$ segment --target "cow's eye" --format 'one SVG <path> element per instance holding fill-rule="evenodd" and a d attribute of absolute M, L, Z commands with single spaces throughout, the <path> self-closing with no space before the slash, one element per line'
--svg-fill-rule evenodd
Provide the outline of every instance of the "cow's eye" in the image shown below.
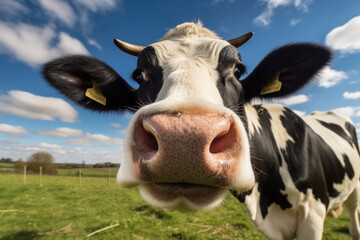
<path fill-rule="evenodd" d="M 233 74 L 235 78 L 239 80 L 242 74 L 242 71 L 237 67 L 235 67 L 233 71 Z"/>
<path fill-rule="evenodd" d="M 143 71 L 138 71 L 135 75 L 135 79 L 140 85 L 143 81 L 144 82 L 148 81 L 148 77 L 146 73 Z"/>

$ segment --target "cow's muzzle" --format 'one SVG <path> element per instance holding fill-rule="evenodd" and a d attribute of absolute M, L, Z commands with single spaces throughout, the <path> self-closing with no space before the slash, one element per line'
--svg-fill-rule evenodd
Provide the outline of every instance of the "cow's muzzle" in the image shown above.
<path fill-rule="evenodd" d="M 222 113 L 184 111 L 180 112 L 169 112 L 147 115 L 140 115 L 135 122 L 130 142 L 131 162 L 132 168 L 141 182 L 140 190 L 144 198 L 154 205 L 170 209 L 193 210 L 208 208 L 222 201 L 228 189 L 232 188 L 244 190 L 248 189 L 248 178 L 238 177 L 242 173 L 244 153 L 244 148 L 248 148 L 243 139 L 244 133 L 233 115 Z M 252 176 L 252 173 L 247 175 Z"/>
<path fill-rule="evenodd" d="M 232 119 L 225 115 L 211 114 L 182 113 L 178 112 L 171 114 L 157 114 L 152 116 L 140 118 L 135 127 L 133 138 L 131 145 L 133 157 L 133 161 L 139 164 L 139 168 L 141 179 L 146 182 L 163 183 L 185 183 L 221 187 L 229 185 L 229 178 L 228 173 L 237 158 L 235 157 L 241 152 L 240 137 Z"/>

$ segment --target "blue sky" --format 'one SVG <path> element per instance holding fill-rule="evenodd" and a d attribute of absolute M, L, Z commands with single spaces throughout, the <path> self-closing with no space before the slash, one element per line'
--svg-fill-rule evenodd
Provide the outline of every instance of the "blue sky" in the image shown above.
<path fill-rule="evenodd" d="M 170 29 L 183 22 L 201 20 L 206 27 L 214 31 L 224 39 L 234 38 L 250 31 L 254 32 L 253 38 L 239 49 L 249 74 L 266 54 L 275 48 L 288 43 L 299 42 L 313 42 L 325 45 L 333 49 L 335 57 L 330 66 L 322 71 L 314 83 L 289 98 L 279 101 L 302 115 L 309 114 L 315 110 L 325 111 L 334 109 L 352 118 L 360 136 L 360 2 L 356 0 L 341 1 L 337 0 L 184 0 L 177 1 L 157 0 L 153 1 L 129 0 L 69 0 L 0 0 L 0 157 L 21 158 L 25 160 L 34 152 L 45 151 L 53 154 L 56 162 L 121 162 L 123 136 L 132 114 L 97 114 L 74 105 L 66 100 L 43 80 L 40 73 L 42 64 L 56 57 L 74 53 L 90 55 L 106 62 L 135 87 L 135 83 L 130 80 L 130 76 L 136 65 L 136 58 L 120 52 L 113 44 L 112 39 L 117 38 L 136 44 L 145 46 L 157 41 Z"/>

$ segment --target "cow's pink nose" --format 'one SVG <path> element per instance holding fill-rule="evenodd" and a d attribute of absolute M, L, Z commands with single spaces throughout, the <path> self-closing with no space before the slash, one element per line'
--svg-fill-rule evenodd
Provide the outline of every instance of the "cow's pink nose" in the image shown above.
<path fill-rule="evenodd" d="M 132 143 L 132 152 L 134 161 L 139 169 L 140 175 L 142 180 L 155 183 L 189 183 L 216 186 L 224 186 L 229 184 L 230 179 L 229 172 L 233 164 L 239 157 L 241 151 L 240 138 L 237 127 L 232 118 L 225 115 L 212 113 L 207 114 L 181 113 L 177 114 L 159 114 L 148 117 L 141 118 L 136 124 Z"/>

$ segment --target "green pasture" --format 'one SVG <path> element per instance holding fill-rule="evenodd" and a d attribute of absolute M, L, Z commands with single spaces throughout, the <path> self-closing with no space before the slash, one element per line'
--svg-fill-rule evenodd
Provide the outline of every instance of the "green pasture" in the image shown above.
<path fill-rule="evenodd" d="M 114 178 L 116 176 L 118 168 L 84 168 L 86 169 L 81 169 L 82 173 L 82 176 L 89 176 L 106 177 L 108 176 L 108 172 L 110 172 L 110 177 Z M 58 168 L 57 171 L 57 175 L 70 176 L 78 176 L 79 174 L 79 169 L 74 168 L 66 169 Z M 3 172 L 8 172 L 13 173 L 14 171 L 14 163 L 0 163 L 0 171 Z"/>
<path fill-rule="evenodd" d="M 0 171 L 3 172 L 14 172 L 14 168 L 12 167 L 14 167 L 14 163 L 6 163 L 0 162 Z"/>
<path fill-rule="evenodd" d="M 0 167 L 13 167 L 14 165 L 14 163 L 6 163 L 0 162 Z"/>
<path fill-rule="evenodd" d="M 147 205 L 140 197 L 137 189 L 119 189 L 116 185 L 115 180 L 111 179 L 111 187 L 107 188 L 106 178 L 92 177 L 82 178 L 82 185 L 79 189 L 77 177 L 51 176 L 42 176 L 42 186 L 38 186 L 38 176 L 34 175 L 27 176 L 27 184 L 23 185 L 23 176 L 12 174 L 0 174 L 0 240 L 59 239 L 136 239 L 142 240 L 147 239 L 264 239 L 256 230 L 249 221 L 241 204 L 229 194 L 222 206 L 212 211 L 192 213 L 166 212 Z M 349 222 L 345 213 L 338 219 L 327 219 L 325 226 L 324 239 L 351 239 L 347 232 Z M 91 236 L 87 237 L 90 233 L 96 233 Z"/>
<path fill-rule="evenodd" d="M 99 168 L 101 169 L 83 169 L 81 170 L 82 176 L 107 176 L 109 170 L 110 174 L 110 177 L 116 177 L 117 171 L 117 169 L 110 169 L 112 170 L 103 169 Z M 57 173 L 58 175 L 71 176 L 77 176 L 79 173 L 79 169 L 57 169 Z"/>

